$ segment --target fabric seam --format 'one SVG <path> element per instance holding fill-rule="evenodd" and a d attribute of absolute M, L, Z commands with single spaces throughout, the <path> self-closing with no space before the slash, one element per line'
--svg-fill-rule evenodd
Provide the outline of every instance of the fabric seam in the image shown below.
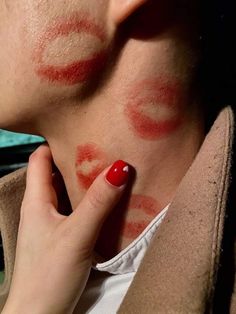
<path fill-rule="evenodd" d="M 227 118 L 229 125 L 225 131 L 224 140 L 225 138 L 224 153 L 224 157 L 221 166 L 221 170 L 220 174 L 221 180 L 219 188 L 219 192 L 218 196 L 217 207 L 215 214 L 214 221 L 214 230 L 212 238 L 212 244 L 211 249 L 212 251 L 210 265 L 210 270 L 208 280 L 208 296 L 210 300 L 211 308 L 212 306 L 213 294 L 215 287 L 211 288 L 214 284 L 216 274 L 215 274 L 218 267 L 219 262 L 220 254 L 218 254 L 220 246 L 220 239 L 223 236 L 219 234 L 222 224 L 223 218 L 222 214 L 223 210 L 223 206 L 225 202 L 224 197 L 227 192 L 229 172 L 231 165 L 232 153 L 228 154 L 229 149 L 232 148 L 232 111 L 231 114 L 227 111 Z M 230 137 L 228 142 L 227 137 Z M 224 172 L 226 174 L 223 176 Z M 211 310 L 212 312 L 212 307 Z"/>

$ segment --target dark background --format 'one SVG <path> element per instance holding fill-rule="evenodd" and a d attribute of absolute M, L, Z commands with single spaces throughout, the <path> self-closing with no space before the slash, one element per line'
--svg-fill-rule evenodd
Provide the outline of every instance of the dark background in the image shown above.
<path fill-rule="evenodd" d="M 235 107 L 236 99 L 236 36 L 235 32 L 236 28 L 236 0 L 201 0 L 202 24 L 202 44 L 203 58 L 200 70 L 200 80 L 206 102 L 212 108 L 219 106 L 231 105 Z"/>

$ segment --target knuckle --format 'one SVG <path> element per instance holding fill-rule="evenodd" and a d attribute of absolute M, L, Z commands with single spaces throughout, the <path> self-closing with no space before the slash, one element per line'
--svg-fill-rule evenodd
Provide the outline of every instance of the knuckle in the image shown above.
<path fill-rule="evenodd" d="M 30 162 L 34 162 L 33 161 L 38 159 L 39 158 L 45 158 L 45 159 L 49 158 L 50 155 L 48 147 L 44 145 L 39 146 L 30 156 L 29 159 Z"/>
<path fill-rule="evenodd" d="M 35 159 L 37 154 L 35 150 L 29 157 L 29 162 L 32 163 Z"/>

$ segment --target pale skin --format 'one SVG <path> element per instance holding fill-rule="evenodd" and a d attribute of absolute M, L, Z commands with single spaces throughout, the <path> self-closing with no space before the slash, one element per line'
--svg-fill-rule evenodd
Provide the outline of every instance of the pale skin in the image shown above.
<path fill-rule="evenodd" d="M 132 165 L 137 172 L 127 203 L 132 195 L 140 195 L 154 198 L 158 204 L 151 215 L 128 207 L 124 212 L 121 207 L 112 212 L 109 207 L 106 212 L 107 221 L 101 226 L 100 218 L 95 223 L 102 228 L 95 247 L 96 252 L 106 260 L 113 257 L 133 241 L 134 237 L 127 237 L 123 231 L 115 226 L 130 222 L 134 223 L 138 220 L 145 220 L 147 224 L 167 205 L 172 201 L 179 184 L 195 157 L 205 136 L 204 119 L 200 99 L 194 87 L 194 76 L 198 63 L 198 31 L 193 27 L 196 11 L 180 1 L 186 10 L 176 10 L 169 5 L 168 9 L 154 1 L 129 0 L 71 1 L 71 6 L 65 6 L 65 1 L 58 1 L 57 7 L 47 1 L 33 0 L 30 5 L 27 1 L 20 0 L 16 7 L 15 1 L 0 2 L 0 41 L 1 45 L 0 56 L 3 61 L 0 67 L 0 111 L 0 127 L 15 131 L 27 132 L 44 136 L 49 144 L 53 159 L 63 177 L 74 213 L 83 202 L 88 189 L 81 185 L 77 175 L 77 147 L 92 143 L 102 151 L 102 166 L 103 170 L 118 159 L 123 159 Z M 61 64 L 65 61 L 69 64 L 87 56 L 98 47 L 109 48 L 109 58 L 102 69 L 86 81 L 70 84 L 45 79 L 37 73 L 32 55 L 37 47 L 39 42 L 54 19 L 59 16 L 70 16 L 74 12 L 89 12 L 104 30 L 106 34 L 104 42 L 94 41 L 90 35 L 64 35 L 48 44 L 45 54 L 45 62 L 56 65 Z M 157 111 L 152 106 L 143 108 L 145 115 L 152 117 L 156 121 L 171 120 L 179 114 L 182 122 L 176 127 L 166 131 L 163 137 L 140 135 L 125 112 L 134 87 L 142 81 L 159 81 L 159 94 L 154 98 L 150 83 L 143 90 L 150 103 L 157 102 Z M 53 306 L 59 309 L 68 308 L 70 314 L 85 286 L 89 272 L 81 279 L 78 263 L 77 266 L 68 266 L 67 278 L 75 278 L 73 273 L 78 272 L 77 282 L 62 277 L 61 265 L 57 265 L 58 276 L 52 280 L 56 287 L 51 287 L 55 294 L 65 296 L 65 304 L 57 304 L 58 299 L 56 296 L 53 304 L 49 304 L 46 298 L 39 301 L 39 307 L 45 308 Z M 160 85 L 174 81 L 180 82 L 181 92 L 171 93 L 172 104 L 164 107 L 163 89 Z M 20 285 L 23 263 L 18 268 L 13 291 L 23 291 Z M 18 308 L 20 296 L 13 293 L 8 303 L 13 308 Z M 48 256 L 46 247 L 42 254 L 49 268 L 57 256 Z M 91 164 L 87 161 L 81 165 L 81 170 L 87 173 L 96 165 L 96 160 Z M 49 177 L 50 165 L 39 158 L 38 166 L 47 168 L 45 175 Z M 31 265 L 35 272 L 35 278 L 42 278 L 42 269 Z M 38 295 L 38 291 L 29 287 L 27 296 Z M 36 182 L 31 188 L 45 197 Z M 71 249 L 71 265 L 78 258 Z M 63 280 L 62 290 L 58 290 L 57 280 Z M 65 217 L 56 216 L 54 225 Z M 143 94 L 136 94 L 132 99 L 143 98 Z M 84 225 L 92 217 L 85 215 Z M 41 210 L 40 203 L 32 211 Z M 159 14 L 157 18 L 150 13 L 155 11 Z M 59 250 L 62 243 L 63 239 L 57 243 Z M 180 103 L 180 109 L 176 109 L 175 103 Z M 87 272 L 92 264 L 87 263 Z M 72 308 L 67 307 L 70 299 Z M 19 249 L 18 256 L 24 256 Z M 73 248 L 80 244 L 76 241 Z M 86 206 L 82 210 L 86 215 Z M 103 184 L 98 184 L 101 191 Z M 111 243 L 104 240 L 111 238 Z M 98 181 L 103 179 L 98 175 Z M 182 100 L 181 94 L 186 95 Z M 37 179 L 41 174 L 36 174 Z"/>
<path fill-rule="evenodd" d="M 20 222 L 18 234 L 17 251 L 13 279 L 8 300 L 2 313 L 32 313 L 32 309 L 37 313 L 72 313 L 74 308 L 82 293 L 87 282 L 93 260 L 93 248 L 103 222 L 125 189 L 125 185 L 118 187 L 111 185 L 106 179 L 106 174 L 110 167 L 105 169 L 96 179 L 78 206 L 69 217 L 62 215 L 57 211 L 58 207 L 57 193 L 53 185 L 52 166 L 52 157 L 49 147 L 43 145 L 31 155 L 27 173 L 27 187 L 22 205 Z M 44 275 L 44 289 L 42 285 L 40 277 Z M 22 278 L 24 278 L 24 286 L 20 291 L 19 288 L 22 284 Z M 68 282 L 66 289 L 63 282 Z M 36 268 L 40 268 L 40 272 L 36 272 Z"/>

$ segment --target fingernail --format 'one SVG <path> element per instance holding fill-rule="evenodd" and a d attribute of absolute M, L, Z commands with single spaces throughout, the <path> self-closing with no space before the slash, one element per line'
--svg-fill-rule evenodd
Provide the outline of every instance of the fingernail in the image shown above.
<path fill-rule="evenodd" d="M 111 184 L 115 186 L 119 187 L 127 183 L 129 175 L 129 165 L 125 162 L 121 160 L 117 160 L 112 166 L 108 172 L 106 176 L 107 181 Z"/>

